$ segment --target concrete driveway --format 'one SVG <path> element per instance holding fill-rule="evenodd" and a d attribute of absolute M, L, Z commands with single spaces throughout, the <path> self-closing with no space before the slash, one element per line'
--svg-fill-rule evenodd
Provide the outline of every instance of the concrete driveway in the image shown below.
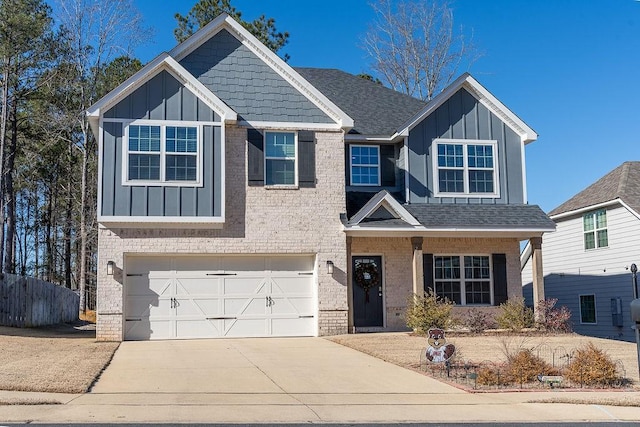
<path fill-rule="evenodd" d="M 256 339 L 123 342 L 109 366 L 89 393 L 70 397 L 61 405 L 0 406 L 0 422 L 45 423 L 234 423 L 238 424 L 271 423 L 360 423 L 445 422 L 620 421 L 637 421 L 640 417 L 640 407 L 602 407 L 598 405 L 547 404 L 529 402 L 541 398 L 540 393 L 492 393 L 470 394 L 415 372 L 404 369 L 321 338 L 270 339 Z M 550 398 L 553 393 L 541 393 Z M 582 393 L 575 393 L 577 400 Z"/>

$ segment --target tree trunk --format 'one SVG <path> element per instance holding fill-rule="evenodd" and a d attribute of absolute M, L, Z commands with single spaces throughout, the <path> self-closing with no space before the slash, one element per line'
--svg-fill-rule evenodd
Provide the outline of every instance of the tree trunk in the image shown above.
<path fill-rule="evenodd" d="M 4 251 L 4 243 L 5 239 L 4 232 L 4 169 L 4 156 L 6 136 L 7 125 L 9 114 L 8 115 L 9 103 L 9 77 L 11 73 L 11 58 L 3 57 L 3 63 L 4 67 L 3 72 L 4 76 L 2 90 L 2 104 L 0 114 L 0 277 L 2 277 L 2 262 Z"/>
<path fill-rule="evenodd" d="M 65 212 L 64 237 L 64 262 L 65 286 L 70 289 L 72 288 L 72 266 L 71 260 L 72 256 L 71 247 L 71 234 L 73 218 L 73 205 L 72 182 L 73 172 L 72 174 L 73 162 L 73 147 L 72 143 L 69 143 L 69 150 L 68 154 L 69 158 L 68 167 L 67 197 Z"/>
<path fill-rule="evenodd" d="M 13 183 L 16 151 L 17 147 L 18 129 L 17 103 L 15 98 L 12 107 L 12 112 L 10 116 L 11 124 L 11 136 L 7 147 L 6 159 L 6 163 L 4 171 L 5 177 L 6 223 L 5 249 L 4 268 L 4 272 L 15 273 L 15 243 L 16 221 L 16 210 L 15 191 Z"/>

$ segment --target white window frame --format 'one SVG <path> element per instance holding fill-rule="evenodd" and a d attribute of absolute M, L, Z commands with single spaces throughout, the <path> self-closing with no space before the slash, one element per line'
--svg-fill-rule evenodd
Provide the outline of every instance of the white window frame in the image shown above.
<path fill-rule="evenodd" d="M 587 325 L 596 325 L 597 323 L 597 306 L 596 295 L 592 293 L 593 294 L 580 294 L 578 298 L 578 304 L 580 315 L 580 324 Z M 583 322 L 582 307 L 581 300 L 582 302 L 582 297 L 593 297 L 594 309 L 594 322 Z"/>
<path fill-rule="evenodd" d="M 490 254 L 483 254 L 476 253 L 472 254 L 433 254 L 433 264 L 432 268 L 434 293 L 436 290 L 436 282 L 435 271 L 436 267 L 435 263 L 436 257 L 458 257 L 460 261 L 461 276 L 460 279 L 460 289 L 461 297 L 460 306 L 466 306 L 479 307 L 492 306 L 495 304 L 494 285 L 492 257 Z M 490 304 L 466 304 L 466 286 L 467 282 L 479 281 L 476 279 L 471 278 L 467 279 L 465 275 L 464 258 L 475 256 L 487 257 L 489 261 L 489 268 L 490 300 Z M 438 280 L 441 281 L 456 281 L 454 280 Z"/>
<path fill-rule="evenodd" d="M 583 243 L 583 249 L 586 251 L 590 251 L 609 247 L 609 237 L 608 228 L 607 209 L 598 209 L 584 214 L 582 217 Z M 599 246 L 598 239 L 598 231 L 603 231 L 603 230 L 607 231 L 607 244 L 603 246 Z M 604 212 L 605 216 L 606 226 L 604 227 L 598 228 L 597 223 L 597 212 Z M 592 248 L 586 248 L 586 242 L 585 237 L 587 233 L 593 233 L 594 237 L 594 242 L 595 246 Z M 585 221 L 587 216 L 591 216 L 593 220 L 593 229 L 588 231 L 584 229 Z"/>
<path fill-rule="evenodd" d="M 202 124 L 198 122 L 186 121 L 142 120 L 123 122 L 122 164 L 122 186 L 153 186 L 176 187 L 201 187 L 204 185 L 203 180 L 203 135 Z M 160 154 L 160 180 L 141 180 L 129 179 L 128 170 L 129 172 L 129 127 L 133 125 L 146 126 L 160 126 L 160 152 L 145 152 L 142 154 Z M 196 171 L 196 181 L 170 181 L 166 180 L 166 156 L 177 154 L 193 155 L 193 153 L 175 153 L 166 151 L 166 127 L 195 127 L 197 136 Z M 131 154 L 137 154 L 142 152 L 133 151 Z"/>
<path fill-rule="evenodd" d="M 381 186 L 381 169 L 380 146 L 378 145 L 354 144 L 349 144 L 349 177 L 350 185 L 357 186 Z M 378 161 L 376 166 L 378 170 L 377 178 L 377 182 L 375 184 L 361 183 L 353 183 L 353 167 L 356 166 L 370 167 L 375 165 L 361 164 L 354 164 L 352 150 L 355 147 L 376 148 L 378 156 Z"/>
<path fill-rule="evenodd" d="M 298 155 L 299 157 L 298 140 L 298 131 L 286 130 L 278 129 L 280 130 L 265 130 L 263 138 L 263 147 L 264 157 L 263 161 L 264 179 L 264 186 L 267 188 L 298 188 L 298 170 L 299 162 Z M 267 184 L 267 160 L 294 160 L 294 184 Z M 294 149 L 295 153 L 293 158 L 287 157 L 267 157 L 267 134 L 280 133 L 294 134 Z"/>
<path fill-rule="evenodd" d="M 500 198 L 499 165 L 498 140 L 452 139 L 439 138 L 433 140 L 432 149 L 432 156 L 434 197 L 496 198 Z M 491 193 L 471 193 L 469 189 L 469 169 L 489 170 L 486 168 L 469 168 L 468 163 L 468 145 L 478 145 L 491 146 L 493 149 L 493 171 L 494 191 Z M 453 168 L 463 170 L 463 177 L 464 187 L 463 192 L 448 192 L 440 191 L 439 172 L 440 169 L 453 169 L 449 167 L 442 167 L 438 166 L 438 144 L 457 145 L 463 145 L 463 168 Z"/>

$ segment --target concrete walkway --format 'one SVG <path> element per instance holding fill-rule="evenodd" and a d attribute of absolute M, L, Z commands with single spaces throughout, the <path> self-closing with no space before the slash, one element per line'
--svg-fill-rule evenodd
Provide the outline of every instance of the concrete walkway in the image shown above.
<path fill-rule="evenodd" d="M 640 421 L 640 408 L 589 405 L 525 403 L 530 400 L 579 395 L 564 392 L 530 393 L 496 393 L 470 394 L 415 372 L 404 369 L 320 338 L 292 338 L 288 339 L 258 339 L 126 342 L 121 345 L 112 362 L 90 393 L 79 395 L 21 394 L 17 399 L 27 400 L 60 401 L 58 405 L 22 405 L 0 406 L 0 422 L 93 423 L 187 422 L 194 423 L 317 423 L 486 421 L 524 422 L 543 421 Z M 622 393 L 611 393 L 622 397 Z"/>

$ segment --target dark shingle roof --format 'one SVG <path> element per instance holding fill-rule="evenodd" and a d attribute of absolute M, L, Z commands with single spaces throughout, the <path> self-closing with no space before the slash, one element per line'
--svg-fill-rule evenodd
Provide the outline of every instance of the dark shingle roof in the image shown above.
<path fill-rule="evenodd" d="M 640 162 L 636 161 L 630 161 L 622 164 L 591 185 L 551 211 L 548 215 L 555 215 L 576 210 L 601 203 L 607 202 L 619 198 L 637 212 L 640 212 Z"/>
<path fill-rule="evenodd" d="M 297 72 L 354 120 L 355 125 L 350 133 L 372 136 L 388 136 L 392 135 L 415 114 L 426 106 L 426 103 L 420 100 L 385 87 L 382 85 L 336 69 L 302 68 L 295 67 Z"/>
<path fill-rule="evenodd" d="M 368 201 L 372 199 L 376 193 L 371 192 L 349 191 L 346 194 L 346 202 L 347 218 L 351 218 L 359 212 L 364 206 Z M 403 193 L 399 192 L 389 193 L 401 203 L 404 203 Z"/>
<path fill-rule="evenodd" d="M 555 229 L 555 223 L 536 205 L 486 205 L 474 204 L 470 205 L 446 204 L 409 204 L 404 206 L 410 214 L 414 216 L 421 224 L 428 228 L 471 228 L 476 229 L 480 228 L 493 229 L 535 229 L 546 230 Z"/>

